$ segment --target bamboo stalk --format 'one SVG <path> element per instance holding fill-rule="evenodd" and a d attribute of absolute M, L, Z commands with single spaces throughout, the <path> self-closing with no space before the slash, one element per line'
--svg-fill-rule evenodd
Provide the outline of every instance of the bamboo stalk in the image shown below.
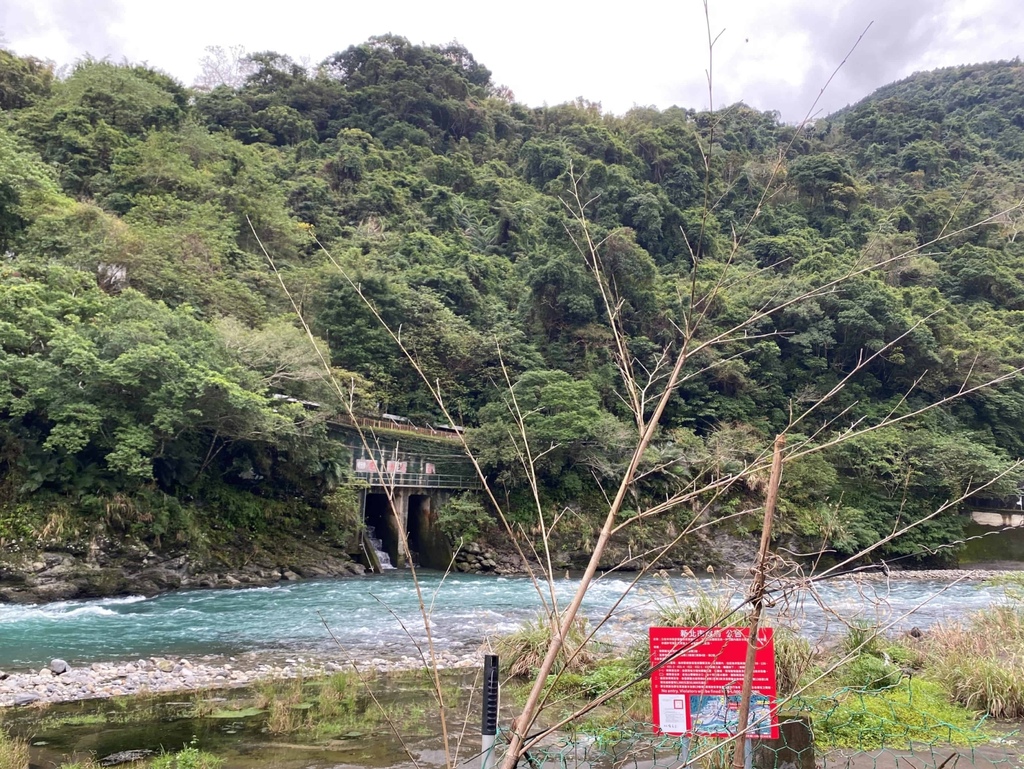
<path fill-rule="evenodd" d="M 735 741 L 732 765 L 734 769 L 744 769 L 746 742 L 743 735 L 747 727 L 759 632 L 762 614 L 772 525 L 782 473 L 782 455 L 787 437 L 783 434 L 776 437 L 770 475 L 765 504 L 765 510 L 759 550 L 754 575 L 749 594 L 751 609 L 747 652 L 738 713 L 737 734 Z"/>

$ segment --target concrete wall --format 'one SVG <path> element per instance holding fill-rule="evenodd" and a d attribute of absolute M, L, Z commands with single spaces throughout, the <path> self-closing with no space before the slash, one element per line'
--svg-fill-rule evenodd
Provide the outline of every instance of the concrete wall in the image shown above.
<path fill-rule="evenodd" d="M 404 488 L 391 490 L 390 498 L 382 489 L 365 491 L 364 522 L 375 529 L 376 536 L 382 540 L 383 549 L 390 556 L 391 562 L 397 568 L 406 568 L 409 564 L 409 553 L 402 543 L 404 533 L 408 540 L 408 549 L 416 560 L 416 564 L 425 568 L 446 569 L 451 564 L 452 552 L 450 544 L 437 526 L 437 511 L 448 499 L 450 492 L 439 490 L 420 490 Z"/>

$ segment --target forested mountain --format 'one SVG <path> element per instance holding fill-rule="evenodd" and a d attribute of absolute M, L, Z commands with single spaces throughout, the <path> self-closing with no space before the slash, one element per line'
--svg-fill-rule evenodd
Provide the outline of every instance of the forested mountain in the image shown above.
<path fill-rule="evenodd" d="M 703 310 L 707 337 L 766 305 L 836 279 L 858 265 L 881 264 L 758 322 L 748 338 L 702 353 L 703 374 L 686 379 L 665 415 L 650 467 L 641 492 L 656 497 L 670 480 L 748 462 L 801 407 L 833 389 L 863 360 L 871 358 L 804 431 L 917 408 L 1024 364 L 1024 218 L 1018 210 L 965 230 L 1024 197 L 1024 66 L 1016 61 L 935 71 L 888 86 L 858 104 L 800 130 L 740 104 L 715 113 L 639 108 L 617 117 L 588 102 L 529 109 L 493 83 L 490 72 L 461 46 L 420 46 L 386 35 L 331 56 L 311 71 L 276 53 L 253 54 L 244 84 L 195 91 L 147 67 L 84 60 L 62 79 L 45 63 L 0 50 L 0 473 L 0 540 L 35 532 L 60 509 L 74 520 L 109 520 L 151 539 L 195 537 L 206 521 L 256 531 L 273 515 L 326 521 L 347 481 L 349 458 L 327 434 L 324 423 L 343 408 L 259 243 L 263 244 L 359 413 L 391 412 L 431 424 L 442 418 L 418 376 L 327 254 L 331 255 L 395 330 L 465 425 L 486 468 L 529 513 L 523 475 L 509 437 L 504 375 L 513 380 L 532 435 L 547 451 L 539 463 L 545 505 L 598 512 L 599 482 L 620 473 L 636 428 L 620 397 L 611 333 L 598 288 L 573 240 L 574 226 L 565 203 L 575 179 L 638 366 L 654 367 L 659 352 L 678 344 L 680 313 L 719 280 L 726 288 Z M 1002 471 L 1024 452 L 1024 381 L 1013 379 L 788 466 L 782 504 L 782 528 L 847 553 Z M 953 510 L 888 548 L 922 559 L 961 531 Z M 985 492 L 996 497 L 1013 493 L 1019 478 L 1011 473 Z M 715 509 L 741 507 L 745 491 L 736 491 Z M 315 412 L 273 394 L 322 403 Z"/>

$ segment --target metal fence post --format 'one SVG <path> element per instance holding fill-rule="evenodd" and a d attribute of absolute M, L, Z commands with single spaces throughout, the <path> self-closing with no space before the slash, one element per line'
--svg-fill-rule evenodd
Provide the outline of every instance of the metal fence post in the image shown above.
<path fill-rule="evenodd" d="M 483 692 L 481 734 L 481 769 L 492 769 L 494 765 L 494 747 L 497 730 L 498 704 L 499 696 L 498 656 L 493 654 L 486 654 L 484 658 Z"/>

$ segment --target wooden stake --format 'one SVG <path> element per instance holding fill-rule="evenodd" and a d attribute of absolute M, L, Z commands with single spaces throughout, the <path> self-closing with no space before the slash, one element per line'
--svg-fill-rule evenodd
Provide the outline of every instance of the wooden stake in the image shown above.
<path fill-rule="evenodd" d="M 773 458 L 765 504 L 765 510 L 760 545 L 752 584 L 750 589 L 749 598 L 752 607 L 749 629 L 748 645 L 738 713 L 737 732 L 732 763 L 733 769 L 744 769 L 746 741 L 744 736 L 747 726 L 759 631 L 763 605 L 772 525 L 782 473 L 782 453 L 786 442 L 785 435 L 780 435 L 775 439 Z"/>

